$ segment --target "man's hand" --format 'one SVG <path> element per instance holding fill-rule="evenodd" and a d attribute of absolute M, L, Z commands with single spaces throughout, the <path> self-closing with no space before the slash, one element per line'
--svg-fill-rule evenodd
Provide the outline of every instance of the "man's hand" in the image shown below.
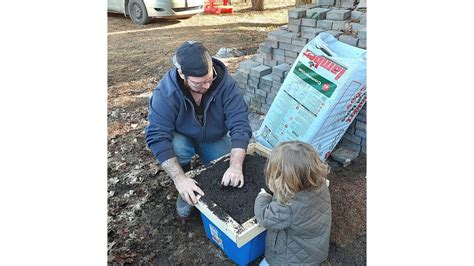
<path fill-rule="evenodd" d="M 176 177 L 174 183 L 176 187 L 176 188 L 183 199 L 189 204 L 194 206 L 199 201 L 200 197 L 204 195 L 204 193 L 197 185 L 197 181 L 184 175 Z M 193 192 L 195 192 L 199 195 L 194 195 L 196 194 Z"/>
<path fill-rule="evenodd" d="M 234 169 L 231 165 L 226 171 L 223 176 L 221 183 L 222 185 L 226 186 L 230 185 L 234 187 L 238 186 L 240 189 L 244 184 L 244 179 L 242 171 L 242 170 L 243 169 L 235 167 Z"/>
<path fill-rule="evenodd" d="M 230 167 L 226 171 L 223 176 L 221 182 L 222 185 L 226 186 L 230 185 L 234 187 L 238 187 L 241 188 L 244 184 L 244 178 L 242 169 L 243 165 L 243 162 L 245 158 L 245 150 L 241 148 L 234 148 L 231 150 L 230 161 Z"/>
<path fill-rule="evenodd" d="M 186 176 L 176 157 L 174 157 L 167 160 L 161 164 L 163 168 L 173 181 L 178 191 L 181 196 L 187 203 L 191 205 L 195 205 L 199 199 L 205 193 L 197 186 L 197 182 L 193 179 Z M 197 196 L 193 193 L 196 192 L 199 194 Z"/>

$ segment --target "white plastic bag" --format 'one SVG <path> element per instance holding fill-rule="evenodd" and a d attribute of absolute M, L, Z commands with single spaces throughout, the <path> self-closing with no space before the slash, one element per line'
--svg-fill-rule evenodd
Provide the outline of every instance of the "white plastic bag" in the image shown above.
<path fill-rule="evenodd" d="M 260 128 L 256 134 L 257 141 L 270 149 L 281 142 L 291 140 L 300 140 L 311 144 L 318 152 L 323 160 L 327 159 L 334 148 L 366 101 L 366 51 L 341 42 L 328 33 L 323 32 L 306 44 L 290 70 L 271 106 Z"/>

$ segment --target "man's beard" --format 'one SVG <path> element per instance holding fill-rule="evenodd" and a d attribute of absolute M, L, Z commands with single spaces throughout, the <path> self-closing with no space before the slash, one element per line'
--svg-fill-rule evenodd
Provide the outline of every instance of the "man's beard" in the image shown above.
<path fill-rule="evenodd" d="M 202 95 L 206 93 L 207 91 L 207 90 L 203 92 L 193 90 L 186 79 L 185 78 L 184 83 L 185 88 L 191 92 L 198 94 L 201 94 Z"/>

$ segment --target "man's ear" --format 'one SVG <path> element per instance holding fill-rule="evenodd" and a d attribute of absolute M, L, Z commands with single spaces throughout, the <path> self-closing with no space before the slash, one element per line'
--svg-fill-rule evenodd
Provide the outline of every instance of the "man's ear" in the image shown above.
<path fill-rule="evenodd" d="M 178 69 L 178 73 L 180 77 L 184 80 L 185 80 L 185 76 L 184 75 L 181 71 L 182 70 Z"/>

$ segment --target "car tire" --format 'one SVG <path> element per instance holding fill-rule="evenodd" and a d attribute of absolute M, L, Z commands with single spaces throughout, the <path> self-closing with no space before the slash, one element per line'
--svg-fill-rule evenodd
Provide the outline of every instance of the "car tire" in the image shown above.
<path fill-rule="evenodd" d="M 140 25 L 144 25 L 149 23 L 150 21 L 150 17 L 149 17 L 147 12 L 146 7 L 142 0 L 130 0 L 128 4 L 128 13 L 133 23 Z"/>

